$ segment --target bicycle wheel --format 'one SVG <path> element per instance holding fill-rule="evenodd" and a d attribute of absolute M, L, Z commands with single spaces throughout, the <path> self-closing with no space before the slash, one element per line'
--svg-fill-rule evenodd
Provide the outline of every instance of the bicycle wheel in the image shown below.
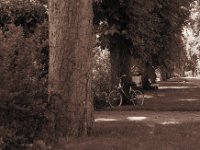
<path fill-rule="evenodd" d="M 133 92 L 131 96 L 131 101 L 132 101 L 134 105 L 143 105 L 144 103 L 144 95 L 141 91 L 137 90 L 133 91 Z"/>
<path fill-rule="evenodd" d="M 108 102 L 111 107 L 117 107 L 121 106 L 122 102 L 122 97 L 119 91 L 113 90 L 115 91 L 111 91 L 111 93 L 110 93 L 108 98 Z"/>

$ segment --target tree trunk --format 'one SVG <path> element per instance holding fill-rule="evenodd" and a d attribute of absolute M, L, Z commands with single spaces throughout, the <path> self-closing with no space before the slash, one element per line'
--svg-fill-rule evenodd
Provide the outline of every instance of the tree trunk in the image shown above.
<path fill-rule="evenodd" d="M 123 75 L 124 73 L 126 76 L 124 86 L 123 88 L 126 93 L 128 94 L 129 90 L 129 84 L 126 84 L 131 81 L 131 56 L 126 48 L 124 48 L 120 43 L 115 45 L 111 48 L 110 54 L 111 68 L 111 82 L 112 90 L 119 82 L 119 77 Z M 128 102 L 124 97 L 124 103 L 128 103 Z"/>
<path fill-rule="evenodd" d="M 117 44 L 113 46 L 110 51 L 111 70 L 111 83 L 112 87 L 116 85 L 119 81 L 119 77 L 123 75 L 124 74 L 126 75 L 128 80 L 132 79 L 131 78 L 131 57 L 132 57 L 129 53 L 127 49 L 119 45 L 121 44 Z"/>
<path fill-rule="evenodd" d="M 129 81 L 131 80 L 131 67 L 132 63 L 131 59 L 132 57 L 129 52 L 128 49 L 123 49 L 122 51 L 121 49 L 121 53 L 120 57 L 121 55 L 120 59 L 121 57 L 120 61 L 121 65 L 120 67 L 121 75 L 126 74 Z"/>
<path fill-rule="evenodd" d="M 128 94 L 129 93 L 131 78 L 131 56 L 128 51 L 127 49 L 123 49 L 121 50 L 120 61 L 120 65 L 121 63 L 120 70 L 120 75 L 121 75 L 125 74 L 126 76 L 125 82 L 124 85 L 124 89 L 123 87 L 124 91 Z M 129 100 L 125 99 L 124 103 L 127 104 L 129 103 Z"/>
<path fill-rule="evenodd" d="M 168 77 L 167 76 L 167 72 L 165 68 L 164 67 L 160 67 L 161 77 L 161 81 L 166 81 Z"/>
<path fill-rule="evenodd" d="M 155 68 L 153 67 L 151 62 L 149 61 L 147 61 L 144 66 L 145 66 L 144 69 L 145 67 L 143 74 L 143 88 L 146 89 L 151 89 L 151 84 L 157 83 L 156 82 L 156 77 Z"/>
<path fill-rule="evenodd" d="M 49 84 L 48 88 L 49 94 L 49 99 L 53 103 L 54 109 L 54 116 L 50 123 L 53 133 L 58 139 L 83 135 L 86 135 L 92 126 L 93 119 L 92 115 L 93 107 L 91 93 L 91 85 L 90 81 L 91 77 L 91 68 L 92 24 L 92 0 L 49 0 L 49 42 L 50 46 L 49 59 Z"/>
<path fill-rule="evenodd" d="M 111 48 L 110 52 L 110 56 L 111 70 L 111 84 L 112 88 L 116 85 L 117 85 L 119 81 L 118 77 L 119 78 L 121 74 L 120 71 L 121 66 L 120 61 L 120 48 L 116 46 L 115 46 Z"/>

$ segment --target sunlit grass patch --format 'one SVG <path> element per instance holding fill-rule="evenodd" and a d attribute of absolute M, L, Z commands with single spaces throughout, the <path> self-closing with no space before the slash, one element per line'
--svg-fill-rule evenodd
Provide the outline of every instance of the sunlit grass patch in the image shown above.
<path fill-rule="evenodd" d="M 127 117 L 127 120 L 132 121 L 142 121 L 147 119 L 147 117 L 141 116 L 136 116 L 132 117 Z"/>
<path fill-rule="evenodd" d="M 118 119 L 112 118 L 97 118 L 96 117 L 95 122 L 109 122 L 118 121 Z"/>
<path fill-rule="evenodd" d="M 180 101 L 185 101 L 189 102 L 200 101 L 200 99 L 190 98 L 186 99 L 182 98 L 184 99 L 180 99 Z"/>
<path fill-rule="evenodd" d="M 175 120 L 171 120 L 169 121 L 165 121 L 160 124 L 164 125 L 175 124 L 180 124 L 180 122 Z"/>
<path fill-rule="evenodd" d="M 68 143 L 65 149 L 74 150 L 199 150 L 200 148 L 200 116 L 198 111 L 200 110 L 200 102 L 199 104 L 200 97 L 199 93 L 200 89 L 197 87 L 184 82 L 179 83 L 175 82 L 170 83 L 166 82 L 159 85 L 164 86 L 180 87 L 189 86 L 189 88 L 171 88 L 161 89 L 154 91 L 144 91 L 145 95 L 145 102 L 143 106 L 125 105 L 115 109 L 109 108 L 105 109 L 102 111 L 95 112 L 96 117 L 96 121 L 94 124 L 94 129 L 89 137 L 79 138 Z M 172 115 L 176 113 L 176 117 Z"/>

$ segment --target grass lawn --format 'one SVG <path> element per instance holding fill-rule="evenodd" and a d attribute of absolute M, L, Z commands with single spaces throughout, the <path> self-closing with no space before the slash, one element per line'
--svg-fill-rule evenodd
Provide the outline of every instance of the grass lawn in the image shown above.
<path fill-rule="evenodd" d="M 188 123 L 168 125 L 152 124 L 141 123 L 131 122 L 104 122 L 102 123 L 95 123 L 95 127 L 93 132 L 90 137 L 86 138 L 80 138 L 69 143 L 66 149 L 69 150 L 199 150 L 200 148 L 200 141 L 199 143 L 200 135 L 200 123 Z"/>
<path fill-rule="evenodd" d="M 110 109 L 110 107 L 107 107 L 103 109 L 100 109 L 100 111 L 109 110 L 132 110 L 161 111 L 200 111 L 200 87 L 192 84 L 191 83 L 187 83 L 167 82 L 160 82 L 159 85 L 159 90 L 149 91 L 144 91 L 145 95 L 145 101 L 143 106 L 134 106 L 130 105 L 126 106 L 119 107 L 121 108 Z"/>
<path fill-rule="evenodd" d="M 167 82 L 165 83 L 160 83 L 160 89 L 157 91 L 153 91 L 145 92 L 145 105 L 141 107 L 125 106 L 115 109 L 106 108 L 100 111 L 96 112 L 99 116 L 109 115 L 115 117 L 120 114 L 122 116 L 128 115 L 133 113 L 137 114 L 143 113 L 148 115 L 148 113 L 152 112 L 154 118 L 158 117 L 159 112 L 168 113 L 169 111 L 169 115 L 177 114 L 177 118 L 184 118 L 184 122 L 173 122 L 168 124 L 164 124 L 157 122 L 151 122 L 151 118 L 149 121 L 130 121 L 126 120 L 118 121 L 107 121 L 95 122 L 93 131 L 89 137 L 80 137 L 80 138 L 68 141 L 67 146 L 66 143 L 63 149 L 72 150 L 200 150 L 200 121 L 198 120 L 194 121 L 192 117 L 189 120 L 190 114 L 186 116 L 181 116 L 181 112 L 184 112 L 186 114 L 195 112 L 196 117 L 200 116 L 200 97 L 199 93 L 200 89 L 198 86 L 188 83 Z M 159 119 L 166 119 L 161 114 Z"/>

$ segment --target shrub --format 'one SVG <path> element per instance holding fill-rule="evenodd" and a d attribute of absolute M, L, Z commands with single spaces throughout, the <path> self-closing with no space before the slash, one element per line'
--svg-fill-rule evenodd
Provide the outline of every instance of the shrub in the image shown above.
<path fill-rule="evenodd" d="M 3 32 L 1 29 L 0 36 L 0 41 L 2 41 L 0 45 L 0 84 L 0 97 L 1 101 L 0 108 L 0 144 L 2 149 L 21 149 L 25 148 L 26 144 L 31 143 L 34 139 L 38 137 L 41 130 L 46 121 L 45 112 L 47 105 L 47 77 L 46 62 L 43 61 L 48 59 L 48 47 L 47 38 L 42 36 L 42 28 L 46 28 L 45 23 L 37 27 L 39 28 L 37 30 L 31 37 L 25 39 L 23 29 L 19 26 L 17 27 L 13 24 L 7 24 L 7 30 Z"/>
<path fill-rule="evenodd" d="M 104 106 L 105 106 L 106 102 L 107 94 L 109 93 L 110 89 L 110 69 L 109 56 L 109 52 L 105 50 L 101 51 L 99 48 L 95 48 L 94 50 L 93 65 L 93 69 L 92 71 L 93 75 L 92 82 L 93 84 L 92 89 L 94 97 L 94 105 L 96 109 L 100 108 Z"/>

